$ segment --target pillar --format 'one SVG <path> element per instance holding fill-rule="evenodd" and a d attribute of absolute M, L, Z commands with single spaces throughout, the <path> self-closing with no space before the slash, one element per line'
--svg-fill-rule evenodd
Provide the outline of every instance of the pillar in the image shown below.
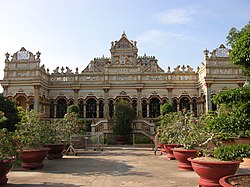
<path fill-rule="evenodd" d="M 211 83 L 207 83 L 205 84 L 207 88 L 206 95 L 206 113 L 212 110 L 211 101 Z"/>
<path fill-rule="evenodd" d="M 34 85 L 34 90 L 35 88 L 34 93 L 34 110 L 38 112 L 39 112 L 39 107 L 40 109 L 39 104 L 40 100 L 39 95 L 39 90 L 41 86 L 39 85 Z"/>
<path fill-rule="evenodd" d="M 73 89 L 74 93 L 74 105 L 78 106 L 78 101 L 79 93 L 79 89 Z"/>
<path fill-rule="evenodd" d="M 149 117 L 149 100 L 147 103 L 147 117 Z"/>
<path fill-rule="evenodd" d="M 140 119 L 142 116 L 142 112 L 141 97 L 142 95 L 141 90 L 139 87 L 137 90 L 137 115 Z"/>
<path fill-rule="evenodd" d="M 166 89 L 168 90 L 168 103 L 171 104 L 172 104 L 172 90 L 174 89 L 171 88 Z"/>
<path fill-rule="evenodd" d="M 107 119 L 108 119 L 109 115 L 109 110 L 108 101 L 109 93 L 109 89 L 104 89 L 104 118 Z"/>

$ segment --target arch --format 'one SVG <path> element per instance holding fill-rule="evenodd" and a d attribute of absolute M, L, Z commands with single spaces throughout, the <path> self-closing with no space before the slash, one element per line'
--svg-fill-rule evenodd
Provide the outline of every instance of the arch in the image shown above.
<path fill-rule="evenodd" d="M 178 110 L 178 99 L 177 98 L 173 98 L 172 100 L 173 112 L 177 112 Z"/>
<path fill-rule="evenodd" d="M 82 118 L 84 117 L 84 102 L 81 98 L 81 101 L 80 99 L 78 103 L 79 111 L 79 117 Z"/>
<path fill-rule="evenodd" d="M 168 99 L 164 97 L 163 99 L 162 97 L 162 104 L 168 103 Z"/>
<path fill-rule="evenodd" d="M 109 108 L 109 114 L 110 118 L 112 118 L 114 114 L 114 100 L 112 99 L 110 99 L 108 104 Z"/>
<path fill-rule="evenodd" d="M 180 111 L 183 111 L 185 108 L 187 111 L 190 110 L 190 98 L 187 96 L 182 96 L 180 99 Z"/>
<path fill-rule="evenodd" d="M 63 118 L 67 111 L 67 102 L 65 98 L 61 98 L 57 100 L 56 103 L 56 117 L 59 118 Z"/>
<path fill-rule="evenodd" d="M 145 99 L 143 99 L 142 102 L 141 106 L 142 104 L 142 117 L 146 118 L 147 116 L 147 100 Z"/>
<path fill-rule="evenodd" d="M 54 105 L 54 100 L 50 100 L 49 102 L 50 110 L 50 118 L 54 118 L 54 113 L 55 115 L 54 111 L 55 113 L 54 109 L 55 103 Z"/>
<path fill-rule="evenodd" d="M 117 102 L 119 102 L 121 100 L 128 101 L 126 102 L 131 103 L 131 98 L 128 96 L 117 96 L 115 100 Z"/>
<path fill-rule="evenodd" d="M 100 99 L 98 103 L 99 105 L 99 118 L 103 118 L 104 116 L 104 101 L 102 98 L 101 101 Z"/>
<path fill-rule="evenodd" d="M 91 97 L 92 98 L 88 98 L 86 101 L 86 118 L 96 118 L 97 110 L 96 112 L 97 108 L 97 104 L 96 104 L 97 102 L 95 98 Z"/>
<path fill-rule="evenodd" d="M 154 118 L 155 118 L 159 116 L 160 116 L 160 99 L 158 97 L 154 97 L 150 99 L 149 102 L 149 117 Z"/>
<path fill-rule="evenodd" d="M 137 99 L 133 99 L 132 102 L 132 107 L 136 113 L 137 115 L 137 106 L 138 102 L 137 104 Z"/>
<path fill-rule="evenodd" d="M 16 94 L 14 98 L 16 106 L 18 107 L 21 106 L 25 111 L 27 109 L 27 105 L 28 97 L 23 93 L 19 94 Z"/>
<path fill-rule="evenodd" d="M 192 101 L 192 110 L 194 114 L 194 116 L 198 116 L 198 99 L 197 98 L 193 98 Z"/>

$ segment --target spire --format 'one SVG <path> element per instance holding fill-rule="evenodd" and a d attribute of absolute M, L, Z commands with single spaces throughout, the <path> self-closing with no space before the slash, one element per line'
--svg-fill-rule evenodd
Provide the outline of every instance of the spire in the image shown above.
<path fill-rule="evenodd" d="M 123 31 L 122 37 L 126 37 L 127 39 L 127 37 L 125 33 L 125 31 Z"/>

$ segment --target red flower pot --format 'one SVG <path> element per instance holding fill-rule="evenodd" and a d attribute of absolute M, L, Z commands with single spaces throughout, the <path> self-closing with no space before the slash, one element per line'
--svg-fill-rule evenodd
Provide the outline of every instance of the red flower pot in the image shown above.
<path fill-rule="evenodd" d="M 2 184 L 6 184 L 8 180 L 7 175 L 12 167 L 15 159 L 13 158 L 9 158 L 11 159 L 1 160 L 0 163 L 0 185 Z"/>
<path fill-rule="evenodd" d="M 237 170 L 239 166 L 240 162 L 241 161 L 213 161 L 199 160 L 191 158 L 189 160 L 191 161 L 193 169 L 200 177 L 199 181 L 198 182 L 200 186 L 205 187 L 221 187 L 221 185 L 219 183 L 220 178 L 224 177 L 225 176 L 234 174 Z"/>
<path fill-rule="evenodd" d="M 220 185 L 222 185 L 224 187 L 235 187 L 235 185 L 231 184 L 233 185 L 229 184 L 232 182 L 238 186 L 246 186 L 250 184 L 250 174 L 239 174 L 237 175 L 230 175 L 223 177 L 219 180 Z"/>
<path fill-rule="evenodd" d="M 193 157 L 197 157 L 197 150 L 190 150 L 182 149 L 178 149 L 174 148 L 176 149 L 171 149 L 173 150 L 173 154 L 174 156 L 178 161 L 178 166 L 179 170 L 193 170 L 191 163 L 188 159 L 188 158 Z"/>
<path fill-rule="evenodd" d="M 42 148 L 42 149 L 24 150 L 19 151 L 19 157 L 22 163 L 21 162 L 21 167 L 23 168 L 30 169 L 34 169 L 43 167 L 43 161 L 47 155 L 49 150 L 51 150 L 48 148 Z"/>
<path fill-rule="evenodd" d="M 181 147 L 181 145 L 179 144 L 164 144 L 163 146 L 165 151 L 167 154 L 167 158 L 168 160 L 172 160 L 176 159 L 173 154 L 173 149 L 176 148 Z"/>

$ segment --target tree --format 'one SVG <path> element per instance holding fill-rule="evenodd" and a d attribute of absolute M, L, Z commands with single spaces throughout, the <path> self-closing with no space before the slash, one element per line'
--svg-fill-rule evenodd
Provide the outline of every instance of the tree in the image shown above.
<path fill-rule="evenodd" d="M 161 106 L 160 111 L 161 109 L 161 114 L 164 115 L 168 113 L 173 112 L 173 106 L 172 105 L 168 103 L 165 103 Z"/>
<path fill-rule="evenodd" d="M 250 21 L 246 26 L 239 31 L 235 28 L 231 28 L 227 37 L 227 44 L 231 46 L 232 47 L 232 51 L 230 53 L 230 59 L 232 63 L 239 66 L 244 69 L 244 72 L 246 76 L 250 77 Z"/>
<path fill-rule="evenodd" d="M 20 120 L 18 116 L 18 112 L 14 105 L 14 103 L 7 98 L 0 94 L 0 109 L 4 114 L 4 115 L 7 119 L 7 120 L 0 123 L 0 128 L 6 128 L 10 131 L 14 131 L 16 129 L 15 124 L 17 124 Z"/>
<path fill-rule="evenodd" d="M 113 130 L 116 135 L 128 135 L 131 133 L 132 129 L 131 124 L 133 120 L 134 120 L 136 115 L 135 110 L 131 107 L 129 103 L 123 100 L 122 100 L 117 103 L 116 104 L 116 108 L 114 118 L 112 121 L 113 121 Z"/>

